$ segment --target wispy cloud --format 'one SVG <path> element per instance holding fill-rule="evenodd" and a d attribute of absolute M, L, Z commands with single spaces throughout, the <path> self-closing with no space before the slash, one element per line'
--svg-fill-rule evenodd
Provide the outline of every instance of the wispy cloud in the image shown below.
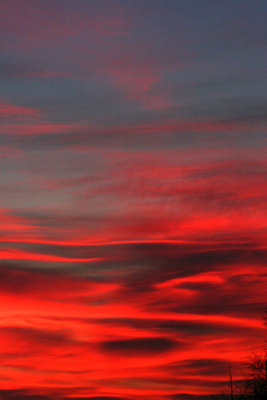
<path fill-rule="evenodd" d="M 249 353 L 263 350 L 265 333 L 262 317 L 266 300 L 266 86 L 265 5 L 242 1 L 242 7 L 229 0 L 222 2 L 199 1 L 179 2 L 154 0 L 153 4 L 129 0 L 53 1 L 11 0 L 0 4 L 0 42 L 2 51 L 0 66 L 0 325 L 0 397 L 6 400 L 82 400 L 195 400 L 227 391 L 228 365 L 232 366 L 235 382 L 242 382 L 240 363 Z"/>

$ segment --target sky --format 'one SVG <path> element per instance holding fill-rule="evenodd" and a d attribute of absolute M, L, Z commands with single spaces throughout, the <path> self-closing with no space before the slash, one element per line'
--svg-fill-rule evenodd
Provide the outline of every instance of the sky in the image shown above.
<path fill-rule="evenodd" d="M 145 400 L 178 400 L 203 399 L 210 394 L 227 392 L 228 366 L 231 364 L 234 384 L 243 379 L 241 364 L 251 353 L 263 351 L 266 334 L 262 321 L 267 298 L 266 287 L 266 191 L 266 119 L 267 3 L 263 0 L 52 0 L 0 0 L 0 344 L 0 397 L 4 400 Z"/>

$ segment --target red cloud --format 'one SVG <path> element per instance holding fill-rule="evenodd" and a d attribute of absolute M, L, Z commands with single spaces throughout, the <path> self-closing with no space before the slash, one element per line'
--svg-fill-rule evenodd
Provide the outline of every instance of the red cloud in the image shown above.
<path fill-rule="evenodd" d="M 239 365 L 249 352 L 263 350 L 265 333 L 262 321 L 263 305 L 266 301 L 266 163 L 262 137 L 266 129 L 263 112 L 264 104 L 258 89 L 261 74 L 256 74 L 257 88 L 252 89 L 252 79 L 248 79 L 252 63 L 259 67 L 257 58 L 247 65 L 242 53 L 243 65 L 231 74 L 228 66 L 237 66 L 234 51 L 222 52 L 222 65 L 217 53 L 230 47 L 213 46 L 218 40 L 217 21 L 210 46 L 202 47 L 209 33 L 200 20 L 181 6 L 181 13 L 170 15 L 171 6 L 144 6 L 144 15 L 138 15 L 139 6 L 110 5 L 110 1 L 44 2 L 14 0 L 0 3 L 0 41 L 5 54 L 0 69 L 0 78 L 7 95 L 0 103 L 1 137 L 0 200 L 6 208 L 0 209 L 0 397 L 4 399 L 59 400 L 85 398 L 93 400 L 171 400 L 224 391 L 230 364 L 236 381 L 242 377 Z M 241 96 L 249 88 L 249 100 Z M 196 26 L 201 41 L 193 33 Z M 194 58 L 188 70 L 185 63 Z"/>
<path fill-rule="evenodd" d="M 64 124 L 50 123 L 45 121 L 37 124 L 3 124 L 1 128 L 3 134 L 8 135 L 16 135 L 20 136 L 20 135 L 24 136 L 39 135 L 53 134 L 62 133 L 62 134 L 71 132 L 80 131 L 84 129 L 84 127 L 80 125 L 70 124 Z"/>
<path fill-rule="evenodd" d="M 29 107 L 19 106 L 0 102 L 0 118 L 9 118 L 11 117 L 17 119 L 15 118 L 21 119 L 37 117 L 40 115 L 40 112 L 36 109 Z"/>
<path fill-rule="evenodd" d="M 45 254 L 38 254 L 22 251 L 15 249 L 8 249 L 6 250 L 0 250 L 0 259 L 3 260 L 26 260 L 30 261 L 51 262 L 76 263 L 85 262 L 96 262 L 101 261 L 104 259 L 98 258 L 70 258 L 51 255 Z"/>

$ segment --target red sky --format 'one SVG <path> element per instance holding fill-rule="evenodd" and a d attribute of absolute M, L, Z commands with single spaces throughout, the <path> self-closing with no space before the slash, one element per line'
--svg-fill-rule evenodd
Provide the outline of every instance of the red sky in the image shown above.
<path fill-rule="evenodd" d="M 228 391 L 228 366 L 231 365 L 235 385 L 242 379 L 242 362 L 253 353 L 263 351 L 267 334 L 262 321 L 267 301 L 266 254 L 266 91 L 264 83 L 266 58 L 265 4 L 244 0 L 241 5 L 231 1 L 189 0 L 185 2 L 124 0 L 46 0 L 11 0 L 0 4 L 0 301 L 0 398 L 6 400 L 65 400 L 69 399 L 114 400 L 191 400 Z"/>

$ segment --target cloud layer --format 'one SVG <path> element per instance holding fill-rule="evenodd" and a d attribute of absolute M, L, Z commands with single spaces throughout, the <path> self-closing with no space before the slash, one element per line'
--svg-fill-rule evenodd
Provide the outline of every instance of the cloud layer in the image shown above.
<path fill-rule="evenodd" d="M 128 0 L 104 1 L 63 0 L 43 2 L 12 0 L 0 4 L 1 59 L 0 64 L 0 302 L 0 397 L 6 400 L 34 399 L 45 400 L 87 399 L 96 400 L 170 400 L 201 399 L 227 390 L 228 365 L 232 366 L 235 383 L 243 379 L 240 364 L 251 352 L 262 351 L 266 334 L 262 321 L 266 299 L 266 92 L 264 83 L 266 58 L 265 37 L 266 6 L 243 1 L 242 8 L 230 1 L 178 2 L 156 0 L 151 3 Z"/>

